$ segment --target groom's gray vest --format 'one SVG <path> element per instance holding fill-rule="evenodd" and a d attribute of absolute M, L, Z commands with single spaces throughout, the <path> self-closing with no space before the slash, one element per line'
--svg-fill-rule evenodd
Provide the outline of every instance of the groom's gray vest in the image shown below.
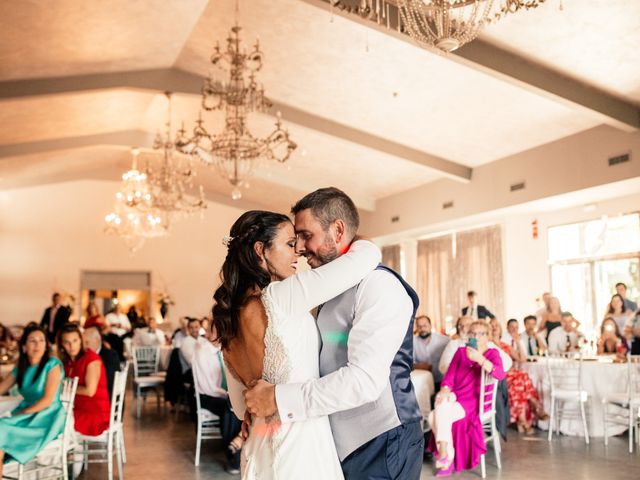
<path fill-rule="evenodd" d="M 414 306 L 413 313 L 402 344 L 395 356 L 391 365 L 389 382 L 377 400 L 349 410 L 335 413 L 329 416 L 338 454 L 341 461 L 359 447 L 383 433 L 402 424 L 422 420 L 410 378 L 410 374 L 413 364 L 413 324 L 419 301 L 416 293 L 397 273 L 381 264 L 377 269 L 387 271 L 398 279 L 410 296 Z M 317 322 L 323 340 L 320 356 L 320 375 L 324 376 L 347 365 L 347 339 L 353 323 L 355 312 L 355 297 L 359 285 L 348 290 L 339 296 L 324 304 L 320 310 Z"/>

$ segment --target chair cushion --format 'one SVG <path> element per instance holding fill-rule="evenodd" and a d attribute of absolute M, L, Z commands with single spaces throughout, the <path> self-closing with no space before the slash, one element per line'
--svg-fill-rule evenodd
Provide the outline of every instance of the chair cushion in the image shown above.
<path fill-rule="evenodd" d="M 143 387 L 148 386 L 158 386 L 164 384 L 165 380 L 164 378 L 153 376 L 141 376 L 133 378 L 135 384 Z"/>
<path fill-rule="evenodd" d="M 205 421 L 219 421 L 220 419 L 219 417 L 208 410 L 203 408 L 202 408 L 198 411 L 198 415 Z"/>

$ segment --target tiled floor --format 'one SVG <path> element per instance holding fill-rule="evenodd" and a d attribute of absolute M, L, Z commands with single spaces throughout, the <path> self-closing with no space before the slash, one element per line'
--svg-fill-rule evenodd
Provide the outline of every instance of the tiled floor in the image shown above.
<path fill-rule="evenodd" d="M 529 437 L 520 436 L 514 431 L 510 431 L 509 441 L 503 444 L 503 469 L 499 472 L 495 467 L 491 449 L 488 456 L 488 478 L 516 480 L 545 479 L 592 480 L 625 479 L 640 478 L 640 453 L 629 454 L 627 450 L 627 436 L 611 438 L 606 449 L 601 438 L 594 438 L 588 447 L 581 438 L 567 437 L 554 437 L 553 443 L 548 443 L 544 435 Z M 226 473 L 223 467 L 223 457 L 218 440 L 203 442 L 200 467 L 194 467 L 195 439 L 195 429 L 183 413 L 178 419 L 167 411 L 158 415 L 153 398 L 148 404 L 141 419 L 137 420 L 132 412 L 133 401 L 129 398 L 125 422 L 127 458 L 124 474 L 126 480 L 238 479 Z M 89 470 L 80 476 L 79 480 L 103 480 L 107 478 L 106 466 L 100 465 L 90 465 Z M 425 462 L 421 479 L 433 478 L 432 463 Z M 460 479 L 480 479 L 479 470 L 454 476 Z"/>

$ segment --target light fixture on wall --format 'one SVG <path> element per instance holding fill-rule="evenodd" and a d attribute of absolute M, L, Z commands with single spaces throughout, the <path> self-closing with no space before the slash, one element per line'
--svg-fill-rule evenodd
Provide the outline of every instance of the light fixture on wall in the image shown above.
<path fill-rule="evenodd" d="M 165 134 L 157 133 L 153 145 L 154 150 L 161 151 L 161 155 L 154 153 L 145 153 L 145 172 L 153 206 L 161 215 L 164 227 L 168 229 L 173 218 L 190 215 L 204 210 L 207 206 L 202 185 L 195 187 L 197 171 L 190 156 L 177 151 L 175 144 L 176 140 L 172 139 L 171 130 L 172 104 L 170 92 L 164 92 L 168 102 L 168 110 Z M 190 194 L 194 189 L 198 193 Z"/>
<path fill-rule="evenodd" d="M 163 224 L 160 214 L 153 206 L 152 197 L 146 174 L 137 169 L 137 158 L 140 153 L 139 149 L 133 147 L 131 151 L 133 157 L 131 169 L 122 175 L 122 182 L 119 190 L 115 195 L 114 210 L 105 217 L 105 225 L 104 230 L 106 234 L 122 237 L 132 253 L 139 249 L 144 243 L 146 239 L 167 235 L 168 231 Z"/>
<path fill-rule="evenodd" d="M 297 146 L 291 139 L 287 130 L 282 127 L 280 113 L 278 112 L 274 130 L 267 136 L 262 138 L 255 137 L 248 128 L 248 113 L 265 112 L 273 105 L 265 95 L 264 89 L 256 81 L 256 73 L 262 69 L 263 55 L 257 40 L 252 50 L 248 52 L 241 46 L 240 33 L 241 29 L 237 24 L 231 30 L 224 49 L 216 45 L 210 62 L 216 67 L 229 72 L 228 82 L 215 81 L 210 76 L 205 82 L 202 89 L 202 108 L 207 111 L 225 111 L 225 124 L 223 130 L 213 135 L 205 126 L 201 114 L 190 138 L 183 129 L 179 132 L 176 146 L 183 152 L 196 155 L 206 164 L 214 167 L 219 173 L 233 188 L 231 195 L 234 201 L 242 197 L 241 187 L 248 188 L 248 180 L 252 175 L 261 160 L 273 161 L 285 163 Z"/>

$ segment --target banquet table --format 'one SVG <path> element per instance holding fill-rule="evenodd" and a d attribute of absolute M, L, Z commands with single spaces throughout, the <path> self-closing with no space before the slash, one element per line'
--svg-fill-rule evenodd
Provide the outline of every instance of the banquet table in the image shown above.
<path fill-rule="evenodd" d="M 583 360 L 583 368 L 582 387 L 589 395 L 586 407 L 589 436 L 600 437 L 604 436 L 604 425 L 602 401 L 603 396 L 610 393 L 625 391 L 627 382 L 627 365 L 613 362 L 610 356 L 594 359 Z M 527 371 L 534 385 L 542 395 L 546 412 L 550 412 L 550 386 L 544 358 L 537 361 L 520 364 L 521 369 Z M 571 418 L 561 419 L 560 432 L 566 435 L 583 436 L 583 429 L 580 418 L 575 414 L 579 411 L 577 402 L 573 402 L 566 407 L 567 417 L 571 411 Z M 627 430 L 626 426 L 618 424 L 607 423 L 607 432 L 609 436 L 620 434 Z M 577 360 L 560 359 L 554 358 L 549 361 L 565 363 L 569 369 L 569 362 L 577 362 Z M 548 422 L 538 422 L 538 426 L 544 430 L 548 430 Z M 613 413 L 618 407 L 609 407 L 609 412 Z"/>

